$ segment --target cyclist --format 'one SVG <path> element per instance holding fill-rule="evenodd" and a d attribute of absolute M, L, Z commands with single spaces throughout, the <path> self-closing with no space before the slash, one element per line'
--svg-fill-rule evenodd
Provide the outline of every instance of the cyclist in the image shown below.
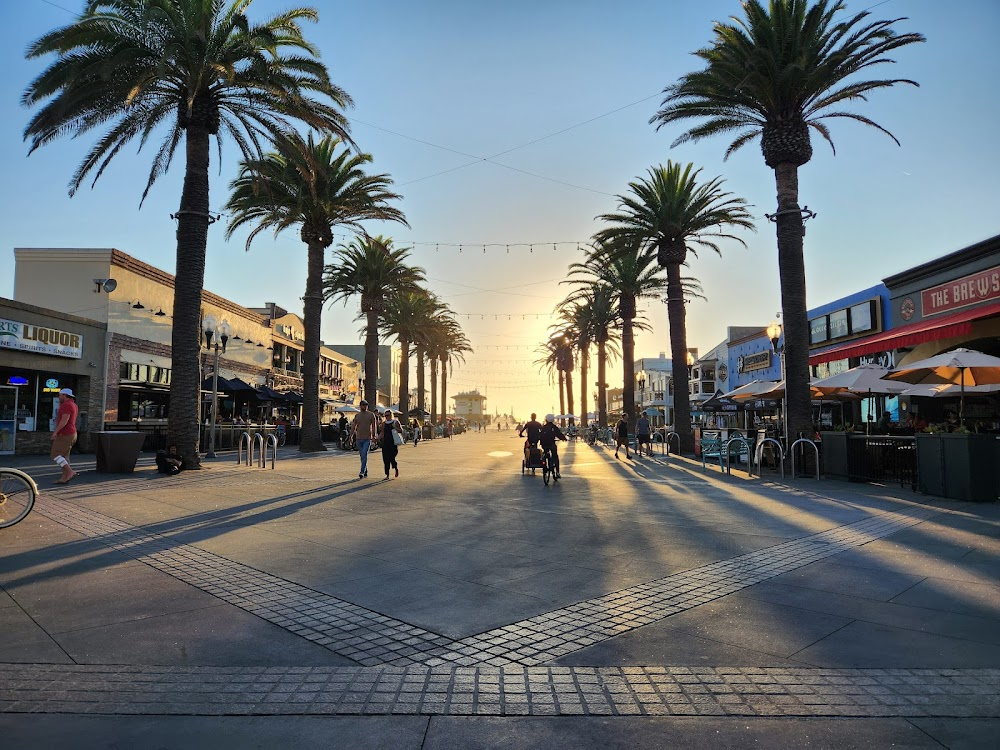
<path fill-rule="evenodd" d="M 538 443 L 542 428 L 542 426 L 537 420 L 536 414 L 532 412 L 530 421 L 526 423 L 519 429 L 518 436 L 522 438 L 527 431 L 527 442 L 531 448 L 535 448 Z"/>
<path fill-rule="evenodd" d="M 562 432 L 555 424 L 555 417 L 552 413 L 545 416 L 546 422 L 541 428 L 539 438 L 543 453 L 549 455 L 549 459 L 554 481 L 558 481 L 561 477 L 558 453 L 556 445 L 557 440 L 567 441 L 567 437 Z"/>

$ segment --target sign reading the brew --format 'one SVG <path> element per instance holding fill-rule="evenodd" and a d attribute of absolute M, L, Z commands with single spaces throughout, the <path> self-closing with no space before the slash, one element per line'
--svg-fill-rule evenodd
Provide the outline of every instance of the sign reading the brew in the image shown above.
<path fill-rule="evenodd" d="M 954 310 L 987 301 L 1000 299 L 1000 265 L 923 291 L 921 298 L 924 317 Z"/>
<path fill-rule="evenodd" d="M 742 356 L 738 358 L 738 372 L 744 373 L 766 369 L 771 366 L 771 352 L 767 350 L 755 354 Z"/>
<path fill-rule="evenodd" d="M 0 319 L 0 347 L 42 354 L 78 359 L 82 358 L 83 335 L 71 333 L 52 328 L 3 319 Z"/>

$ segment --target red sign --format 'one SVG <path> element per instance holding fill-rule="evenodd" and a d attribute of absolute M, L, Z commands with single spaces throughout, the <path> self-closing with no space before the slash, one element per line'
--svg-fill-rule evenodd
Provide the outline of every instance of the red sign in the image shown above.
<path fill-rule="evenodd" d="M 1000 299 L 1000 265 L 926 290 L 921 293 L 923 313 L 925 317 L 950 311 L 991 300 Z"/>

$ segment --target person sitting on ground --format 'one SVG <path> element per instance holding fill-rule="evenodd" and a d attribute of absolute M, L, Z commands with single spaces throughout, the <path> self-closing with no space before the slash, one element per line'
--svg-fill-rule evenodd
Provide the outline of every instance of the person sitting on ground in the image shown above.
<path fill-rule="evenodd" d="M 176 445 L 170 445 L 166 451 L 161 450 L 156 453 L 156 463 L 158 472 L 171 475 L 175 475 L 185 468 L 183 459 L 178 453 Z"/>

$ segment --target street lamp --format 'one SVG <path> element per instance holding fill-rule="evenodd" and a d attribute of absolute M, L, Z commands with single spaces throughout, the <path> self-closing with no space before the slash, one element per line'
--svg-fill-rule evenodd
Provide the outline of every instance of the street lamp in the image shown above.
<path fill-rule="evenodd" d="M 644 391 L 647 379 L 647 372 L 643 369 L 640 370 L 636 375 L 637 386 L 639 390 L 639 406 L 641 410 L 644 405 Z"/>
<path fill-rule="evenodd" d="M 780 377 L 785 386 L 785 394 L 787 394 L 787 383 L 784 382 L 786 378 L 785 369 L 785 363 L 783 355 L 784 346 L 779 344 L 782 334 L 782 325 L 776 320 L 772 320 L 767 328 L 766 333 L 771 343 L 773 352 L 779 357 L 779 371 Z M 786 395 L 782 395 L 782 409 L 783 431 L 786 449 L 788 444 L 787 423 L 787 417 L 786 410 L 787 406 Z"/>
<path fill-rule="evenodd" d="M 695 364 L 695 359 L 691 351 L 687 351 L 686 362 L 688 371 L 689 379 L 691 378 L 694 364 Z"/>
<path fill-rule="evenodd" d="M 204 320 L 204 326 L 205 346 L 210 352 L 213 348 L 213 338 L 214 343 L 213 391 L 209 443 L 209 448 L 206 454 L 206 458 L 214 458 L 215 432 L 217 418 L 219 354 L 220 346 L 224 354 L 231 331 L 231 326 L 224 318 L 219 324 L 213 315 L 207 315 Z"/>

